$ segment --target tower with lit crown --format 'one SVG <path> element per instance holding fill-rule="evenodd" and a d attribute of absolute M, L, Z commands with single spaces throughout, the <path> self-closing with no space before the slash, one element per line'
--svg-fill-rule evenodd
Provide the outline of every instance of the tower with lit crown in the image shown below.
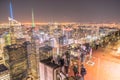
<path fill-rule="evenodd" d="M 15 44 L 16 43 L 16 39 L 14 33 L 14 24 L 16 23 L 13 16 L 12 4 L 12 0 L 10 0 L 10 17 L 8 19 L 9 21 L 10 31 L 9 31 L 11 39 L 11 44 Z"/>
<path fill-rule="evenodd" d="M 28 54 L 29 62 L 29 73 L 30 75 L 28 76 L 36 80 L 39 80 L 39 46 L 40 45 L 36 44 L 36 41 L 34 37 L 34 31 L 35 27 L 34 18 L 34 13 L 32 8 L 32 22 L 31 35 L 30 34 L 31 38 L 31 44 L 29 46 L 31 50 Z M 35 64 L 36 64 L 36 65 L 35 66 Z"/>

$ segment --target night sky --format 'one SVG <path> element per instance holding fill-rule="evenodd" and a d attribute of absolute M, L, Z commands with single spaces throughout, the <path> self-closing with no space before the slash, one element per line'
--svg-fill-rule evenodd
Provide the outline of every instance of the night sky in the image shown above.
<path fill-rule="evenodd" d="M 14 18 L 19 21 L 22 22 L 31 22 L 31 15 L 32 7 L 34 10 L 35 18 L 35 22 L 95 22 L 99 23 L 104 22 L 120 22 L 120 0 L 12 0 L 13 10 Z M 8 22 L 8 18 L 10 14 L 9 9 L 9 4 L 10 0 L 0 0 L 0 23 L 5 22 L 7 23 Z"/>

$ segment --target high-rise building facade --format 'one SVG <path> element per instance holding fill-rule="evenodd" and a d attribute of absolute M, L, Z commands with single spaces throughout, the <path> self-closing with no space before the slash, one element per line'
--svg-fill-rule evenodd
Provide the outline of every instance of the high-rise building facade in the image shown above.
<path fill-rule="evenodd" d="M 22 80 L 26 78 L 27 77 L 28 69 L 27 70 L 28 66 L 27 51 L 26 46 L 24 44 L 20 45 L 14 44 L 15 45 L 6 46 L 5 48 L 7 55 L 8 53 L 9 59 L 7 60 L 8 66 L 9 64 L 10 74 L 11 80 Z"/>

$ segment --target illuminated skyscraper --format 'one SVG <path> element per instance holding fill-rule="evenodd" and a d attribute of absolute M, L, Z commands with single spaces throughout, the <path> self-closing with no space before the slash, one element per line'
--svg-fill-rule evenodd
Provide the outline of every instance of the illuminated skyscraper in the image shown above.
<path fill-rule="evenodd" d="M 0 80 L 10 80 L 10 75 L 9 70 L 4 64 L 0 64 Z"/>
<path fill-rule="evenodd" d="M 31 66 L 29 67 L 29 72 L 31 77 L 33 77 L 35 80 L 38 80 L 39 79 L 39 68 L 38 67 L 39 67 L 39 45 L 36 43 L 35 35 L 34 34 L 35 33 L 34 13 L 33 13 L 33 9 L 32 9 L 32 27 L 31 27 L 32 30 L 31 30 L 31 43 L 28 46 L 29 49 L 28 48 L 29 52 L 28 51 L 29 65 Z M 30 49 L 30 50 L 29 50 Z"/>
<path fill-rule="evenodd" d="M 9 42 L 12 44 L 16 44 L 16 39 L 18 39 L 23 38 L 23 34 L 22 27 L 21 23 L 14 19 L 13 14 L 12 4 L 12 0 L 10 0 L 10 17 L 8 18 L 9 22 L 10 29 L 9 34 L 10 32 L 10 38 Z M 9 45 L 10 45 L 10 44 L 9 43 Z"/>
<path fill-rule="evenodd" d="M 27 48 L 25 44 L 19 45 L 15 44 L 15 45 L 6 46 L 5 49 L 5 54 L 6 52 L 9 57 L 7 61 L 6 59 L 6 63 L 9 65 L 10 73 L 11 80 L 22 80 L 26 78 L 27 77 L 28 69 L 28 61 L 27 52 Z"/>
<path fill-rule="evenodd" d="M 15 44 L 16 43 L 16 39 L 14 33 L 14 28 L 15 20 L 13 18 L 13 13 L 12 9 L 13 11 L 12 6 L 12 0 L 10 0 L 10 18 L 8 18 L 9 22 L 10 29 L 9 33 L 10 31 L 11 43 L 11 44 Z"/>
<path fill-rule="evenodd" d="M 5 39 L 2 37 L 0 37 L 0 64 L 5 64 L 5 57 L 3 53 L 4 51 L 5 43 Z"/>

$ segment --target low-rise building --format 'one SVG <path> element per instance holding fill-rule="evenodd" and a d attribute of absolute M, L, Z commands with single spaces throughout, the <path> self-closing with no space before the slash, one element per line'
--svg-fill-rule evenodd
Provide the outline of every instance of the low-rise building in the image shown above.
<path fill-rule="evenodd" d="M 4 64 L 0 64 L 0 80 L 10 80 L 10 74 L 8 69 Z"/>

